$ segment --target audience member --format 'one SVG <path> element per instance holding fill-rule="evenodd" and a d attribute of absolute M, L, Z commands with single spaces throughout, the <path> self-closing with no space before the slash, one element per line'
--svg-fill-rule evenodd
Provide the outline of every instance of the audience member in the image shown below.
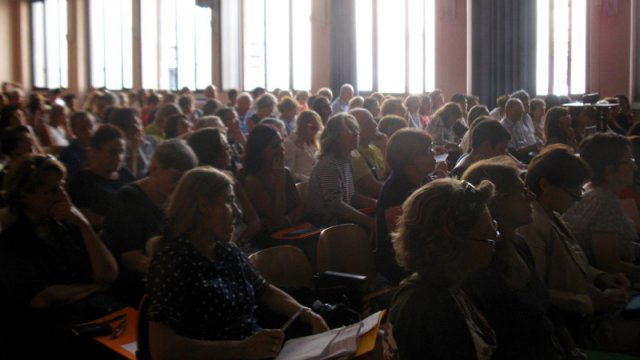
<path fill-rule="evenodd" d="M 511 137 L 507 130 L 496 120 L 485 116 L 475 120 L 469 132 L 471 135 L 470 152 L 461 156 L 457 163 L 451 172 L 451 176 L 457 177 L 461 177 L 469 167 L 478 161 L 504 155 L 508 155 L 507 146 Z M 519 163 L 518 161 L 514 159 L 515 162 Z"/>
<path fill-rule="evenodd" d="M 435 144 L 444 147 L 450 152 L 460 152 L 459 145 L 460 140 L 453 131 L 453 127 L 456 122 L 459 122 L 463 115 L 461 108 L 457 103 L 449 102 L 441 107 L 433 114 L 427 130 L 431 135 Z"/>
<path fill-rule="evenodd" d="M 545 116 L 545 132 L 544 137 L 546 140 L 546 146 L 554 144 L 563 144 L 569 146 L 575 150 L 577 149 L 577 145 L 576 138 L 569 111 L 565 107 L 557 106 L 548 110 Z"/>
<path fill-rule="evenodd" d="M 321 117 L 323 125 L 326 125 L 327 122 L 332 113 L 330 100 L 323 96 L 317 96 L 313 101 L 311 105 L 311 110 L 315 111 Z"/>
<path fill-rule="evenodd" d="M 345 112 L 349 111 L 349 102 L 354 95 L 354 89 L 352 85 L 348 84 L 343 84 L 340 88 L 340 92 L 339 97 L 335 99 L 331 105 L 332 113 L 334 115 L 341 112 Z"/>
<path fill-rule="evenodd" d="M 149 124 L 144 130 L 144 133 L 148 135 L 154 136 L 157 143 L 164 141 L 165 139 L 164 129 L 168 118 L 174 115 L 181 114 L 180 109 L 175 103 L 172 102 L 163 104 L 159 107 L 155 114 L 153 123 Z"/>
<path fill-rule="evenodd" d="M 70 178 L 85 165 L 91 136 L 94 131 L 95 125 L 93 117 L 90 113 L 83 111 L 73 113 L 70 117 L 70 127 L 74 137 L 68 146 L 63 149 L 58 156 L 59 160 L 64 164 L 67 170 L 67 176 Z"/>
<path fill-rule="evenodd" d="M 152 135 L 145 135 L 142 130 L 140 119 L 135 109 L 129 108 L 122 108 L 114 111 L 110 116 L 109 123 L 117 127 L 124 133 L 126 142 L 125 159 L 126 166 L 133 174 L 138 179 L 144 177 L 148 172 L 152 156 L 157 146 L 157 139 Z"/>
<path fill-rule="evenodd" d="M 296 122 L 296 117 L 298 113 L 299 104 L 292 97 L 284 96 L 280 101 L 277 106 L 277 108 L 280 113 L 280 119 L 285 123 L 286 129 L 286 134 L 289 135 L 295 130 Z"/>
<path fill-rule="evenodd" d="M 164 135 L 165 139 L 182 138 L 190 133 L 192 129 L 192 124 L 186 115 L 182 114 L 176 114 L 167 118 L 164 129 Z"/>
<path fill-rule="evenodd" d="M 540 150 L 542 146 L 540 140 L 535 137 L 535 132 L 531 120 L 526 111 L 529 107 L 525 108 L 522 101 L 517 98 L 513 97 L 506 102 L 505 116 L 500 122 L 511 135 L 511 139 L 508 146 L 510 151 L 520 160 L 526 163 L 530 160 L 532 156 Z"/>
<path fill-rule="evenodd" d="M 322 121 L 319 115 L 313 111 L 304 111 L 296 118 L 297 125 L 294 133 L 287 137 L 284 143 L 284 155 L 286 164 L 297 181 L 302 182 L 308 181 L 312 170 L 317 162 L 317 153 L 319 150 L 319 145 L 318 136 L 323 129 Z"/>
<path fill-rule="evenodd" d="M 460 286 L 472 273 L 488 266 L 494 255 L 497 236 L 496 226 L 487 207 L 493 188 L 489 182 L 483 182 L 477 189 L 467 183 L 449 179 L 440 179 L 427 184 L 410 196 L 403 206 L 403 214 L 399 219 L 398 230 L 394 235 L 394 245 L 400 264 L 414 274 L 403 282 L 392 303 L 385 332 L 385 356 L 395 359 L 489 359 L 497 349 L 501 351 L 503 339 L 494 331 L 474 302 Z"/>
<path fill-rule="evenodd" d="M 113 205 L 117 191 L 122 187 L 136 179 L 127 168 L 123 166 L 124 152 L 126 146 L 123 133 L 116 127 L 105 123 L 91 136 L 88 166 L 76 172 L 70 179 L 68 186 L 69 195 L 74 204 L 83 214 L 96 230 L 102 229 L 105 216 Z"/>
<path fill-rule="evenodd" d="M 349 112 L 357 120 L 360 132 L 358 149 L 352 156 L 353 179 L 356 192 L 363 195 L 374 199 L 378 198 L 383 185 L 388 175 L 383 155 L 380 149 L 371 143 L 375 140 L 377 129 L 376 124 L 371 114 L 366 109 L 357 109 Z"/>
<path fill-rule="evenodd" d="M 288 318 L 300 311 L 300 320 L 309 325 L 313 333 L 327 331 L 328 327 L 320 316 L 303 307 L 287 294 L 266 282 L 237 247 L 229 244 L 238 212 L 235 202 L 231 178 L 221 172 L 210 168 L 197 168 L 187 173 L 178 185 L 168 209 L 168 230 L 162 241 L 162 247 L 154 257 L 149 274 L 149 346 L 153 358 L 174 358 L 195 359 L 199 353 L 201 358 L 234 358 L 251 359 L 274 358 L 280 350 L 285 336 L 281 329 L 262 329 L 258 323 L 254 313 L 258 304 Z"/>
<path fill-rule="evenodd" d="M 256 106 L 256 112 L 247 120 L 247 124 L 248 132 L 251 133 L 253 129 L 259 124 L 261 120 L 266 118 L 271 117 L 275 110 L 277 103 L 276 97 L 268 93 L 266 93 L 256 100 L 255 104 Z"/>

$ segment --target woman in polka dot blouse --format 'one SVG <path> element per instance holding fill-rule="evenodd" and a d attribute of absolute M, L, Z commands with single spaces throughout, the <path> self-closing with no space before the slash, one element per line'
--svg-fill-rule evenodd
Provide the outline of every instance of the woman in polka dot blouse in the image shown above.
<path fill-rule="evenodd" d="M 327 325 L 320 316 L 303 307 L 287 294 L 265 281 L 236 246 L 228 242 L 233 232 L 234 222 L 239 213 L 234 201 L 232 181 L 226 174 L 209 167 L 200 167 L 187 172 L 178 185 L 170 204 L 168 212 L 168 230 L 151 264 L 148 279 L 149 313 L 149 345 L 153 359 L 229 358 L 258 359 L 275 357 L 281 348 L 284 336 L 280 329 L 261 329 L 254 315 L 254 310 L 258 304 L 266 306 L 270 310 L 288 317 L 301 310 L 299 321 L 308 323 L 314 333 L 327 331 Z"/>

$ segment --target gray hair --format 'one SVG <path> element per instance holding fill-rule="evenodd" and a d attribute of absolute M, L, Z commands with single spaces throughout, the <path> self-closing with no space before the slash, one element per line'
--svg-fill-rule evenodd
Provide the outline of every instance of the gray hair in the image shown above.
<path fill-rule="evenodd" d="M 156 162 L 162 169 L 177 169 L 182 171 L 186 171 L 195 167 L 198 165 L 198 161 L 197 157 L 193 151 L 183 139 L 170 139 L 160 144 L 156 149 L 151 160 Z"/>
<path fill-rule="evenodd" d="M 328 154 L 337 154 L 339 138 L 342 130 L 344 129 L 359 130 L 359 126 L 354 116 L 347 113 L 339 113 L 329 118 L 321 135 L 320 144 L 321 148 L 318 157 L 322 157 Z"/>
<path fill-rule="evenodd" d="M 264 108 L 272 106 L 274 106 L 277 104 L 277 100 L 272 94 L 266 93 L 260 97 L 256 102 L 256 108 Z"/>

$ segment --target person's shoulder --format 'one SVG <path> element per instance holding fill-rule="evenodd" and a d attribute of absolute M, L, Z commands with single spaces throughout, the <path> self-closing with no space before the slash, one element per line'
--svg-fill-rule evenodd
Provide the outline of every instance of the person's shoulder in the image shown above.
<path fill-rule="evenodd" d="M 146 196 L 140 186 L 135 183 L 129 183 L 118 190 L 116 197 L 120 201 L 133 201 L 146 198 Z"/>

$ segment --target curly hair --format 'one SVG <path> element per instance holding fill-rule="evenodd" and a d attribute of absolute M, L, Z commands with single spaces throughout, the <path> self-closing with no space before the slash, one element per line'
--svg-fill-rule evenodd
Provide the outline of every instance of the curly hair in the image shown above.
<path fill-rule="evenodd" d="M 494 190 L 493 184 L 484 180 L 477 188 L 466 182 L 446 178 L 433 181 L 414 192 L 405 202 L 402 207 L 403 213 L 398 222 L 398 226 L 392 237 L 398 263 L 409 271 L 429 273 L 429 277 L 445 285 L 459 284 L 469 266 L 461 254 L 467 235 L 471 232 L 481 215 L 486 210 Z"/>

